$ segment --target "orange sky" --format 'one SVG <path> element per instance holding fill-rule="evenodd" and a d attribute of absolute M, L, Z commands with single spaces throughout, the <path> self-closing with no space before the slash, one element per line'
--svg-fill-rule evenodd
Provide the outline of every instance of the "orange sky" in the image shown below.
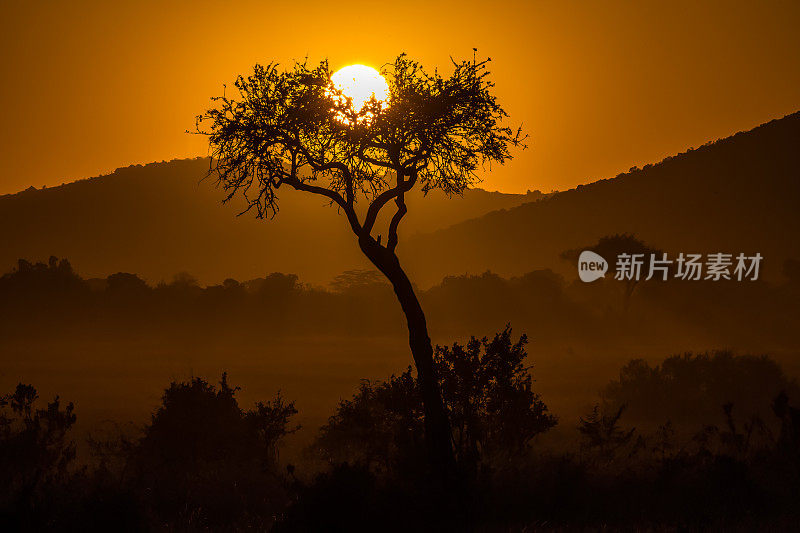
<path fill-rule="evenodd" d="M 492 58 L 497 92 L 514 122 L 522 122 L 531 137 L 530 148 L 504 168 L 491 171 L 483 187 L 508 191 L 563 189 L 620 172 L 795 111 L 800 108 L 800 2 L 618 2 L 404 2 L 165 2 L 34 2 L 13 0 L 4 2 L 0 24 L 3 120 L 0 154 L 5 167 L 0 180 L 0 193 L 13 192 L 29 186 L 55 185 L 131 164 L 207 154 L 203 138 L 184 134 L 220 87 L 258 62 L 329 57 L 334 68 L 355 62 L 380 66 L 404 50 L 430 67 L 448 65 L 450 55 L 471 58 L 473 46 Z"/>

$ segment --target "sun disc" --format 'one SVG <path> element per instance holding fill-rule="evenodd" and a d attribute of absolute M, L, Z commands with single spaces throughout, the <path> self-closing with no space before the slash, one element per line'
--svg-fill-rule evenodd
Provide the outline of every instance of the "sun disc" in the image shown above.
<path fill-rule="evenodd" d="M 383 76 L 375 69 L 366 65 L 354 64 L 342 68 L 331 76 L 331 80 L 334 84 L 346 97 L 351 98 L 353 107 L 357 113 L 373 95 L 378 102 L 385 102 L 389 94 L 389 87 Z"/>

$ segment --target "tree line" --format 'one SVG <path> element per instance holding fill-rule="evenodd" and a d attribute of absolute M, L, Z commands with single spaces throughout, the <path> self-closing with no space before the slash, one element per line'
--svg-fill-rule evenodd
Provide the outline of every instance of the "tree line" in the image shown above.
<path fill-rule="evenodd" d="M 55 336 L 75 330 L 75 325 L 90 325 L 87 330 L 98 335 L 124 336 L 132 331 L 191 336 L 201 329 L 248 338 L 256 328 L 277 335 L 405 335 L 403 317 L 394 302 L 394 292 L 377 271 L 346 271 L 325 287 L 307 285 L 294 274 L 275 273 L 245 281 L 229 279 L 217 285 L 202 286 L 188 273 L 179 273 L 169 280 L 151 284 L 133 273 L 118 272 L 103 278 L 83 279 L 67 259 L 51 257 L 48 262 L 19 261 L 15 268 L 0 277 L 0 330 L 8 339 L 20 335 Z M 601 280 L 591 284 L 572 281 L 551 270 L 536 270 L 510 279 L 490 272 L 449 276 L 433 287 L 417 291 L 431 318 L 431 332 L 444 338 L 500 328 L 509 321 L 523 328 L 538 341 L 646 339 L 667 339 L 695 332 L 699 327 L 714 344 L 796 347 L 792 317 L 800 315 L 800 286 L 793 261 L 786 265 L 787 281 L 780 285 L 764 282 L 717 282 L 643 281 L 631 292 L 625 281 Z"/>

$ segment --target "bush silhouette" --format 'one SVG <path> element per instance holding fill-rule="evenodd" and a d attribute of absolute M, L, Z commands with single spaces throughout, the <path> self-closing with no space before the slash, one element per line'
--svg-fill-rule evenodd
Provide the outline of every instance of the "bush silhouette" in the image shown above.
<path fill-rule="evenodd" d="M 539 395 L 532 391 L 532 378 L 525 364 L 527 337 L 523 335 L 513 343 L 510 326 L 490 339 L 472 337 L 465 345 L 437 346 L 434 358 L 445 403 L 449 414 L 456 457 L 463 468 L 470 470 L 499 456 L 521 456 L 534 437 L 550 429 L 556 422 Z M 347 462 L 364 465 L 376 472 L 408 471 L 423 453 L 422 407 L 417 392 L 418 383 L 410 368 L 401 374 L 378 382 L 364 381 L 352 399 L 342 401 L 314 444 L 313 449 L 332 464 Z"/>
<path fill-rule="evenodd" d="M 277 442 L 293 429 L 288 428 L 289 419 L 296 413 L 293 403 L 284 401 L 279 395 L 270 402 L 257 404 L 254 410 L 242 411 L 235 397 L 237 389 L 228 386 L 227 377 L 224 373 L 218 388 L 197 377 L 185 383 L 173 382 L 164 394 L 162 403 L 133 453 L 139 490 L 150 498 L 149 505 L 161 519 L 177 528 L 194 527 L 219 527 L 232 524 L 262 528 L 268 526 L 265 522 L 284 502 L 285 496 L 277 470 Z"/>
<path fill-rule="evenodd" d="M 699 354 L 689 353 L 669 357 L 654 367 L 640 359 L 630 361 L 620 370 L 619 378 L 608 384 L 602 394 L 608 410 L 614 410 L 626 405 L 626 418 L 639 426 L 654 426 L 670 420 L 675 424 L 696 431 L 704 424 L 725 424 L 723 406 L 731 402 L 743 415 L 756 415 L 765 420 L 773 418 L 771 414 L 773 400 L 782 390 L 794 398 L 800 397 L 800 390 L 794 380 L 790 380 L 775 361 L 765 356 L 736 355 L 728 351 L 714 351 Z"/>
<path fill-rule="evenodd" d="M 75 457 L 75 445 L 66 435 L 76 420 L 72 402 L 63 408 L 58 397 L 42 408 L 37 408 L 38 393 L 33 386 L 19 383 L 13 393 L 0 397 L 0 527 L 4 523 L 11 528 L 35 528 L 44 526 L 41 514 L 51 503 L 51 491 L 67 482 L 69 475 L 68 468 Z"/>

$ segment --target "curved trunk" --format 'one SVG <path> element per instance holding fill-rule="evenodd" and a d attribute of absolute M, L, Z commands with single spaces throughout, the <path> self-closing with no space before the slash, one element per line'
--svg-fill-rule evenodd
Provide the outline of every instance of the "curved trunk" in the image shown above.
<path fill-rule="evenodd" d="M 424 313 L 415 293 L 411 282 L 403 270 L 395 254 L 379 244 L 370 236 L 359 238 L 359 244 L 363 252 L 391 283 L 407 320 L 409 335 L 409 343 L 417 372 L 424 410 L 425 439 L 430 461 L 446 483 L 451 482 L 455 469 L 455 462 L 452 446 L 450 425 L 444 405 L 437 375 L 433 362 L 433 351 Z"/>

